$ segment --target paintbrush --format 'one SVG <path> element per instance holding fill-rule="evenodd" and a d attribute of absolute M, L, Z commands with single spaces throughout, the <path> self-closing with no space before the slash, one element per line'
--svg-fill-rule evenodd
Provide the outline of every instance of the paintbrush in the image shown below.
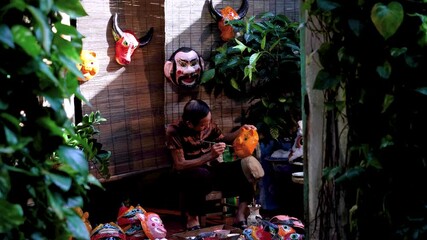
<path fill-rule="evenodd" d="M 218 142 L 209 141 L 201 140 L 202 143 L 215 144 Z M 228 145 L 226 144 L 227 147 L 234 147 L 232 145 Z"/>

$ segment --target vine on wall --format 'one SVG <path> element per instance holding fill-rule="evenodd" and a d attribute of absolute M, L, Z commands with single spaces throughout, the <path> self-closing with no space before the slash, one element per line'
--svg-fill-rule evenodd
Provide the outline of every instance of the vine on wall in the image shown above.
<path fill-rule="evenodd" d="M 427 116 L 427 81 L 426 77 L 427 63 L 427 4 L 422 1 L 355 1 L 309 0 L 303 4 L 308 13 L 307 28 L 324 40 L 318 51 L 319 60 L 322 67 L 315 80 L 315 89 L 324 91 L 327 109 L 327 145 L 339 146 L 337 126 L 338 119 L 342 117 L 346 119 L 348 133 L 347 138 L 348 146 L 340 146 L 348 151 L 342 160 L 338 153 L 339 149 L 331 147 L 326 149 L 323 180 L 319 202 L 318 227 L 320 239 L 412 239 L 425 239 L 427 235 L 427 191 L 424 185 L 427 181 L 427 144 L 425 140 Z M 343 214 L 338 212 L 341 207 L 346 210 Z M 343 92 L 344 100 L 338 98 Z"/>

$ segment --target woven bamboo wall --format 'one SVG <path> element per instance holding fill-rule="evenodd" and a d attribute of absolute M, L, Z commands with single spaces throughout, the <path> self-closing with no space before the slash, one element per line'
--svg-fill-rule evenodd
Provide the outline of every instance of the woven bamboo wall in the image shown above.
<path fill-rule="evenodd" d="M 180 118 L 183 106 L 190 97 L 197 97 L 206 100 L 211 106 L 215 120 L 226 131 L 237 125 L 234 121 L 246 107 L 244 103 L 236 103 L 222 96 L 216 97 L 207 95 L 202 86 L 189 92 L 173 88 L 163 75 L 163 64 L 177 48 L 184 46 L 190 47 L 199 52 L 207 62 L 210 52 L 220 44 L 218 27 L 209 14 L 207 1 L 201 0 L 109 0 L 81 0 L 88 15 L 77 20 L 77 28 L 85 37 L 83 44 L 84 49 L 96 51 L 100 66 L 100 71 L 94 78 L 80 86 L 82 93 L 90 102 L 92 106 L 83 104 L 82 109 L 83 114 L 98 110 L 108 121 L 99 127 L 101 132 L 97 139 L 103 144 L 103 148 L 112 151 L 111 165 L 112 180 L 131 174 L 171 166 L 165 150 L 165 125 Z M 112 36 L 110 18 L 116 11 L 119 15 L 119 26 L 124 30 L 132 30 L 138 36 L 143 36 L 150 27 L 154 27 L 154 35 L 152 41 L 144 47 L 136 50 L 131 63 L 126 66 L 119 66 L 114 59 L 114 40 Z M 298 1 L 268 0 L 249 0 L 249 9 L 248 16 L 263 12 L 284 13 L 294 20 L 298 19 Z M 242 1 L 214 0 L 214 4 L 218 9 L 228 5 L 238 8 Z"/>
<path fill-rule="evenodd" d="M 103 144 L 103 148 L 112 151 L 110 169 L 114 179 L 124 175 L 160 168 L 170 165 L 166 157 L 164 149 L 164 111 L 163 74 L 164 52 L 164 9 L 162 0 L 131 0 L 125 1 L 83 0 L 82 3 L 89 16 L 81 18 L 77 21 L 77 28 L 85 37 L 83 44 L 84 49 L 96 51 L 100 66 L 100 71 L 94 78 L 80 86 L 83 95 L 89 100 L 93 107 L 83 104 L 83 114 L 88 113 L 93 110 L 99 110 L 108 121 L 99 127 L 101 132 L 97 139 Z M 154 35 L 151 42 L 142 48 L 137 49 L 130 64 L 126 66 L 121 66 L 116 63 L 114 57 L 114 47 L 115 43 L 112 35 L 110 18 L 116 11 L 119 15 L 119 26 L 124 30 L 131 30 L 139 37 L 144 36 L 150 27 L 154 27 Z"/>

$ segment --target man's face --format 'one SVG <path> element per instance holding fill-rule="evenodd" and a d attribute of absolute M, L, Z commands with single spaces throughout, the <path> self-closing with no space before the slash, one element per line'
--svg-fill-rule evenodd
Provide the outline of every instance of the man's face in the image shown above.
<path fill-rule="evenodd" d="M 192 87 L 196 85 L 200 82 L 202 67 L 200 64 L 199 56 L 194 50 L 189 52 L 177 52 L 174 58 L 176 66 L 175 79 L 177 83 L 181 86 L 188 87 Z"/>
<path fill-rule="evenodd" d="M 211 118 L 211 113 L 209 112 L 207 116 L 205 118 L 201 119 L 198 125 L 196 126 L 191 125 L 191 126 L 195 131 L 200 132 L 201 132 L 206 129 L 210 126 L 212 119 L 211 121 L 212 116 Z"/>

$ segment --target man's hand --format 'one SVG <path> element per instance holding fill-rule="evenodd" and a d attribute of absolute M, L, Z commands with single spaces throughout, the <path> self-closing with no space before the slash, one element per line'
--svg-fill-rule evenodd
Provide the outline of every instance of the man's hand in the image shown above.
<path fill-rule="evenodd" d="M 212 145 L 211 152 L 211 156 L 213 157 L 212 161 L 213 160 L 217 158 L 223 154 L 225 150 L 226 146 L 227 145 L 223 142 L 218 142 L 220 143 L 216 143 Z"/>
<path fill-rule="evenodd" d="M 252 130 L 257 130 L 257 128 L 253 125 L 246 124 L 241 127 L 243 129 L 249 130 L 254 129 Z"/>

